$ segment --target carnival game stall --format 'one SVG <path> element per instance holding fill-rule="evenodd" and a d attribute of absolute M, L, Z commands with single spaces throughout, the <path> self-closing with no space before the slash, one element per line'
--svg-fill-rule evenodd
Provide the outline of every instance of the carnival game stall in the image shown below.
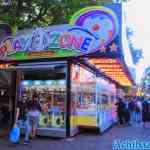
<path fill-rule="evenodd" d="M 42 108 L 38 129 L 38 135 L 61 137 L 72 136 L 79 132 L 78 127 L 81 126 L 98 127 L 102 132 L 112 125 L 116 119 L 115 109 L 114 104 L 117 93 L 116 90 L 117 86 L 122 87 L 120 86 L 132 85 L 133 81 L 124 61 L 121 43 L 121 6 L 118 4 L 111 4 L 107 6 L 93 6 L 81 9 L 72 16 L 68 24 L 57 25 L 46 27 L 39 27 L 35 29 L 29 29 L 19 30 L 15 36 L 5 37 L 0 44 L 0 59 L 4 63 L 2 69 L 15 73 L 14 80 L 16 85 L 12 90 L 16 94 L 14 99 L 16 104 L 18 100 L 26 99 L 26 101 L 32 98 L 34 94 L 38 95 L 38 99 Z"/>

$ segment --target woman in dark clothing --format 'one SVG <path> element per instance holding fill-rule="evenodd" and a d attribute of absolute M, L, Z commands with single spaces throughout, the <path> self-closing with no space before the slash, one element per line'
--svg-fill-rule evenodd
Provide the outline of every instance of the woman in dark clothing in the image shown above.
<path fill-rule="evenodd" d="M 125 105 L 121 98 L 120 97 L 118 103 L 116 103 L 117 107 L 117 111 L 118 115 L 119 123 L 122 124 L 124 123 L 124 118 L 125 120 L 124 116 L 125 118 L 124 113 Z"/>
<path fill-rule="evenodd" d="M 144 124 L 143 125 L 145 128 L 148 121 L 149 123 L 150 121 L 150 105 L 147 100 L 148 99 L 145 99 L 142 104 L 142 120 Z"/>
<path fill-rule="evenodd" d="M 129 103 L 129 107 L 130 115 L 130 123 L 133 123 L 135 120 L 135 104 L 134 97 L 132 98 L 131 99 Z"/>
<path fill-rule="evenodd" d="M 129 125 L 130 123 L 130 112 L 129 103 L 127 99 L 125 99 L 124 105 L 125 105 L 123 110 L 125 122 L 126 125 Z"/>

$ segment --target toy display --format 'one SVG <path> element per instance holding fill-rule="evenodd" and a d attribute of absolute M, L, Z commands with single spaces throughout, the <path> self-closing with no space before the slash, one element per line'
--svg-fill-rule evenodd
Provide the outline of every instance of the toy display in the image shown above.
<path fill-rule="evenodd" d="M 64 128 L 65 124 L 64 123 L 65 116 L 64 118 L 65 104 L 65 97 L 66 91 L 65 93 L 66 87 L 66 85 L 64 80 L 25 80 L 21 82 L 21 96 L 23 99 L 30 100 L 34 94 L 38 95 L 40 106 L 41 104 L 42 111 L 40 115 L 39 123 L 39 127 L 47 127 L 60 128 Z"/>

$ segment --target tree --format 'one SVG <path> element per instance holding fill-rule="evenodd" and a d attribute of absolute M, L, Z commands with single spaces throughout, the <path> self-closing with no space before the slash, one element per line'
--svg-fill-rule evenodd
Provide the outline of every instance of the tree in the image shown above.
<path fill-rule="evenodd" d="M 85 6 L 96 5 L 98 1 L 99 2 L 104 2 L 104 0 L 56 0 L 0 0 L 0 21 L 3 22 L 10 24 L 13 27 L 23 28 L 28 27 L 43 26 L 47 26 L 53 24 L 58 24 L 67 23 L 69 19 L 69 18 L 73 13 L 82 8 Z M 110 3 L 110 0 L 105 1 Z"/>
<path fill-rule="evenodd" d="M 68 23 L 69 19 L 75 12 L 84 7 L 94 5 L 101 5 L 114 2 L 112 1 L 114 0 L 0 0 L 0 21 L 6 23 L 10 24 L 12 27 L 21 29 L 24 28 L 29 28 L 39 26 L 46 26 L 54 24 L 59 24 Z M 126 0 L 122 0 L 120 1 L 124 1 Z"/>

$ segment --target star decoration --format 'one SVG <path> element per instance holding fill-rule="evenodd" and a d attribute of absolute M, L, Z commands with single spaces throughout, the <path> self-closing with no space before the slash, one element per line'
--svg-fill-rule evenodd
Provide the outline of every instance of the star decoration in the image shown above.
<path fill-rule="evenodd" d="M 106 47 L 104 45 L 100 47 L 100 52 L 106 52 Z"/>
<path fill-rule="evenodd" d="M 117 51 L 118 46 L 114 43 L 113 42 L 111 46 L 109 46 L 110 50 L 110 51 L 115 52 Z"/>

